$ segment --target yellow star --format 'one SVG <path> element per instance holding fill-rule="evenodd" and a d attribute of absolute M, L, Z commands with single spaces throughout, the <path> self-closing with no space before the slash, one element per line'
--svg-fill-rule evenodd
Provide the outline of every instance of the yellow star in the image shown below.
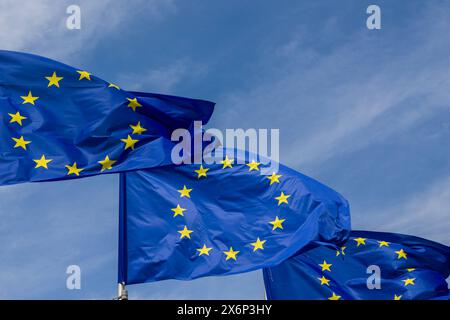
<path fill-rule="evenodd" d="M 43 156 L 39 159 L 33 160 L 36 164 L 35 168 L 44 167 L 42 168 L 48 169 L 48 168 L 47 164 L 52 161 L 54 160 L 52 159 L 47 159 L 46 160 L 45 155 L 41 155 Z"/>
<path fill-rule="evenodd" d="M 130 148 L 133 150 L 134 150 L 134 145 L 140 140 L 134 139 L 133 140 L 129 134 L 128 137 L 125 139 L 121 139 L 121 141 L 125 143 L 124 149 L 126 150 Z"/>
<path fill-rule="evenodd" d="M 261 241 L 259 237 L 258 237 L 256 241 L 256 242 L 251 243 L 252 247 L 253 245 L 253 250 L 254 252 L 258 250 L 259 249 L 263 250 L 264 249 L 263 246 L 265 244 L 266 240 Z"/>
<path fill-rule="evenodd" d="M 33 96 L 31 91 L 30 90 L 27 96 L 21 96 L 21 97 L 24 101 L 21 103 L 24 104 L 29 103 L 33 105 L 35 105 L 35 101 L 40 98 L 36 96 L 36 97 Z"/>
<path fill-rule="evenodd" d="M 234 251 L 232 247 L 231 246 L 229 251 L 223 251 L 223 252 L 227 257 L 226 256 L 226 261 L 230 259 L 232 259 L 236 261 L 238 259 L 236 258 L 237 254 L 241 251 Z"/>
<path fill-rule="evenodd" d="M 227 154 L 225 159 L 221 161 L 221 164 L 223 164 L 223 168 L 222 169 L 228 168 L 226 167 L 232 168 L 232 164 L 234 160 L 235 159 L 229 159 Z"/>
<path fill-rule="evenodd" d="M 317 278 L 321 281 L 321 285 L 325 285 L 324 284 L 328 286 L 329 286 L 329 283 L 331 281 L 323 276 L 321 278 Z"/>
<path fill-rule="evenodd" d="M 280 196 L 274 198 L 277 200 L 278 200 L 278 206 L 282 204 L 283 203 L 289 204 L 288 203 L 287 199 L 291 196 L 289 195 L 285 195 L 282 191 L 280 195 Z"/>
<path fill-rule="evenodd" d="M 15 142 L 14 148 L 22 147 L 25 151 L 26 149 L 26 145 L 31 143 L 31 141 L 28 141 L 24 140 L 23 136 L 19 137 L 21 138 L 12 138 Z"/>
<path fill-rule="evenodd" d="M 272 185 L 274 183 L 280 183 L 279 178 L 283 175 L 278 175 L 274 172 L 272 175 L 267 177 L 270 181 L 270 185 Z"/>
<path fill-rule="evenodd" d="M 378 241 L 379 245 L 379 247 L 383 247 L 384 246 L 389 247 L 390 242 L 382 241 Z"/>
<path fill-rule="evenodd" d="M 53 72 L 52 76 L 49 76 L 45 77 L 49 82 L 48 87 L 55 86 L 59 88 L 60 87 L 59 82 L 60 81 L 64 78 L 62 77 L 58 77 L 56 74 L 56 72 Z"/>
<path fill-rule="evenodd" d="M 107 86 L 110 88 L 114 88 L 118 90 L 120 90 L 120 87 L 112 83 L 111 83 Z"/>
<path fill-rule="evenodd" d="M 186 237 L 190 239 L 190 234 L 194 231 L 187 229 L 187 226 L 184 226 L 184 229 L 177 232 L 180 233 L 180 239 L 182 239 Z"/>
<path fill-rule="evenodd" d="M 178 204 L 176 208 L 172 208 L 171 211 L 175 212 L 174 213 L 173 217 L 175 217 L 179 215 L 184 216 L 183 212 L 187 210 L 185 208 L 181 208 L 179 204 Z"/>
<path fill-rule="evenodd" d="M 416 268 L 407 268 L 408 273 L 409 272 L 412 272 L 416 270 Z"/>
<path fill-rule="evenodd" d="M 342 249 L 341 250 L 337 250 L 336 252 L 336 256 L 339 256 L 342 252 L 342 255 L 345 255 L 345 251 L 346 247 L 344 246 L 340 248 Z"/>
<path fill-rule="evenodd" d="M 72 166 L 68 165 L 64 166 L 68 169 L 68 171 L 67 175 L 76 174 L 74 175 L 79 176 L 81 171 L 85 170 L 81 168 L 77 168 L 77 164 L 75 161 L 74 164 Z"/>
<path fill-rule="evenodd" d="M 320 267 L 321 265 L 322 271 L 329 271 L 331 272 L 330 266 L 331 268 L 332 264 L 329 264 L 324 260 L 322 264 L 319 264 Z"/>
<path fill-rule="evenodd" d="M 357 242 L 357 247 L 359 247 L 361 245 L 366 245 L 365 241 L 368 239 L 364 238 L 358 237 L 360 238 L 358 238 L 352 239 Z"/>
<path fill-rule="evenodd" d="M 130 126 L 133 130 L 132 134 L 137 134 L 139 135 L 148 130 L 144 128 L 143 128 L 140 123 L 140 121 L 136 124 L 138 125 L 130 125 Z"/>
<path fill-rule="evenodd" d="M 401 300 L 402 296 L 403 295 L 396 295 L 395 293 L 394 298 L 394 300 Z"/>
<path fill-rule="evenodd" d="M 23 116 L 19 113 L 21 112 L 18 112 L 14 114 L 8 113 L 8 114 L 11 118 L 10 123 L 12 123 L 17 122 L 21 127 L 22 125 L 22 120 L 26 119 L 28 118 Z"/>
<path fill-rule="evenodd" d="M 80 74 L 79 81 L 83 80 L 81 79 L 86 79 L 90 81 L 91 79 L 90 77 L 91 75 L 92 74 L 86 71 L 78 71 L 76 72 Z"/>
<path fill-rule="evenodd" d="M 104 160 L 97 162 L 102 165 L 102 167 L 101 172 L 102 172 L 108 169 L 108 170 L 112 169 L 112 165 L 118 161 L 114 160 L 110 160 L 109 156 L 106 156 Z"/>
<path fill-rule="evenodd" d="M 127 99 L 129 102 L 128 107 L 133 108 L 131 109 L 135 112 L 137 107 L 142 107 L 142 106 L 137 100 L 137 98 L 132 98 L 134 99 L 128 98 Z"/>
<path fill-rule="evenodd" d="M 198 179 L 202 177 L 207 177 L 207 174 L 206 174 L 209 169 L 210 168 L 205 168 L 201 165 L 199 169 L 198 170 L 194 170 L 198 175 Z"/>
<path fill-rule="evenodd" d="M 398 255 L 397 259 L 401 259 L 402 258 L 407 259 L 407 255 L 405 251 L 402 249 L 399 250 L 394 252 Z"/>
<path fill-rule="evenodd" d="M 341 296 L 337 295 L 333 292 L 332 296 L 327 299 L 330 300 L 340 300 L 341 298 Z"/>
<path fill-rule="evenodd" d="M 277 215 L 276 218 L 274 221 L 268 222 L 273 225 L 273 227 L 272 231 L 278 228 L 283 229 L 282 223 L 287 219 L 281 219 L 281 221 Z"/>
<path fill-rule="evenodd" d="M 199 256 L 205 255 L 204 254 L 209 256 L 209 251 L 212 250 L 212 247 L 206 247 L 205 243 L 204 246 L 201 248 L 197 249 L 198 253 L 199 251 Z"/>
<path fill-rule="evenodd" d="M 404 280 L 401 280 L 404 282 L 404 286 L 413 285 L 415 285 L 414 280 L 415 282 L 416 278 L 408 278 Z"/>
<path fill-rule="evenodd" d="M 249 171 L 251 171 L 255 170 L 259 171 L 259 167 L 260 163 L 259 162 L 255 162 L 253 159 L 252 162 L 247 164 L 245 164 L 249 167 Z"/>
<path fill-rule="evenodd" d="M 177 190 L 180 194 L 180 197 L 185 197 L 190 198 L 190 192 L 194 189 L 188 189 L 185 184 L 183 187 L 183 189 Z"/>

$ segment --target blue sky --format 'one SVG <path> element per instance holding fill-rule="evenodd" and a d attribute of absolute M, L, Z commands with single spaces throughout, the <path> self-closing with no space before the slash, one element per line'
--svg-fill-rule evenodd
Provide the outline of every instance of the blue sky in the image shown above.
<path fill-rule="evenodd" d="M 449 220 L 450 196 L 450 40 L 448 36 L 450 3 L 446 1 L 239 1 L 105 0 L 87 1 L 3 0 L 0 4 L 0 48 L 36 53 L 85 69 L 124 88 L 208 99 L 218 103 L 210 126 L 220 128 L 279 128 L 281 139 L 280 158 L 282 162 L 335 188 L 350 201 L 354 229 L 407 233 L 450 244 Z M 40 183 L 0 187 L 0 298 L 47 299 L 109 299 L 116 295 L 117 250 L 118 176 L 108 175 L 56 183 Z M 189 282 L 169 281 L 128 287 L 131 299 L 261 299 L 265 296 L 260 271 L 236 276 L 206 278 Z M 82 29 L 77 32 L 65 29 L 66 7 L 76 1 L 82 9 Z M 382 30 L 371 31 L 365 27 L 366 9 L 369 4 L 379 4 L 382 11 Z M 66 290 L 66 266 L 78 264 L 82 271 L 82 290 Z"/>

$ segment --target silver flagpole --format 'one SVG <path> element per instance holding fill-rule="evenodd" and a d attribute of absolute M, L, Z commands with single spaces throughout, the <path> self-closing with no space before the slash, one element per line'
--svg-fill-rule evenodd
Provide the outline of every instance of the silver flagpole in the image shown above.
<path fill-rule="evenodd" d="M 118 296 L 117 300 L 128 300 L 128 293 L 125 286 L 125 283 L 119 283 L 118 286 Z"/>

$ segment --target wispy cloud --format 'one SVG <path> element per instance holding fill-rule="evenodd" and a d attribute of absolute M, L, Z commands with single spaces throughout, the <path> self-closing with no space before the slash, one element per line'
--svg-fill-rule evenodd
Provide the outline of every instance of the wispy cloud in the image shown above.
<path fill-rule="evenodd" d="M 0 4 L 0 41 L 2 49 L 32 52 L 56 59 L 65 59 L 71 56 L 80 56 L 84 55 L 94 48 L 98 40 L 114 33 L 120 32 L 124 25 L 131 20 L 138 14 L 145 10 L 148 27 L 164 18 L 166 14 L 176 11 L 176 7 L 173 0 L 137 0 L 133 1 L 113 0 L 98 0 L 94 1 L 84 0 L 75 2 L 81 9 L 81 30 L 67 30 L 66 25 L 67 15 L 66 10 L 68 6 L 74 4 L 73 1 L 31 0 L 18 1 L 12 0 L 3 0 Z"/>
<path fill-rule="evenodd" d="M 413 25 L 408 25 L 408 31 L 374 34 L 368 34 L 367 30 L 353 34 L 348 40 L 325 51 L 311 48 L 310 42 L 301 41 L 305 32 L 301 30 L 286 43 L 281 44 L 277 52 L 283 56 L 283 62 L 274 65 L 272 56 L 261 62 L 262 76 L 247 90 L 241 90 L 225 95 L 221 104 L 226 112 L 216 114 L 214 119 L 220 119 L 221 124 L 232 127 L 238 114 L 241 123 L 250 127 L 256 122 L 280 128 L 284 146 L 281 160 L 295 166 L 320 166 L 332 157 L 348 152 L 352 152 L 412 127 L 416 123 L 449 103 L 450 93 L 446 88 L 450 87 L 449 69 L 442 66 L 450 66 L 450 58 L 447 53 L 450 48 L 450 42 L 437 35 L 445 33 L 450 26 L 437 10 L 430 9 L 423 12 L 422 18 Z M 397 45 L 399 37 L 405 37 L 405 42 L 410 41 L 407 46 Z M 327 36 L 324 30 L 315 30 L 318 37 Z M 396 118 L 391 117 L 394 111 L 398 112 Z M 291 123 L 294 117 L 297 123 Z"/>
<path fill-rule="evenodd" d="M 369 210 L 359 215 L 359 219 L 354 219 L 354 225 L 355 229 L 362 227 L 365 229 L 369 228 L 375 231 L 396 232 L 414 235 L 441 242 L 446 244 L 450 244 L 450 221 L 449 217 L 450 199 L 450 176 L 446 177 L 440 178 L 430 185 L 425 185 L 421 190 L 414 194 L 398 199 L 397 204 L 388 207 L 380 206 Z"/>
<path fill-rule="evenodd" d="M 5 299 L 18 298 L 49 298 L 77 297 L 93 290 L 95 281 L 106 277 L 112 288 L 108 295 L 103 296 L 102 290 L 96 290 L 98 298 L 109 298 L 114 296 L 117 258 L 116 246 L 117 242 L 117 190 L 118 178 L 114 175 L 54 183 L 37 183 L 0 188 L 0 214 L 2 222 L 0 226 L 0 253 L 2 257 L 0 264 L 0 282 L 3 284 L 0 289 L 0 297 Z M 66 289 L 66 268 L 73 264 L 80 265 L 82 272 L 82 291 L 70 291 Z"/>
<path fill-rule="evenodd" d="M 146 70 L 141 70 L 137 73 L 126 73 L 119 76 L 117 81 L 128 90 L 143 91 L 160 92 L 176 94 L 177 86 L 192 79 L 204 76 L 207 70 L 205 65 L 196 64 L 186 58 L 171 62 L 170 65 L 164 66 L 160 66 Z"/>

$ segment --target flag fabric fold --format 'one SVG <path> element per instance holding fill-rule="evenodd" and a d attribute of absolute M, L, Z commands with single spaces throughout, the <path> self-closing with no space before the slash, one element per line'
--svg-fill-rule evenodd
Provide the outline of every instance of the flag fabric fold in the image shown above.
<path fill-rule="evenodd" d="M 149 93 L 131 92 L 120 89 L 117 85 L 104 81 L 85 70 L 77 69 L 49 59 L 29 54 L 0 50 L 0 120 L 2 125 L 0 129 L 0 185 L 14 184 L 23 182 L 56 180 L 153 167 L 170 163 L 170 151 L 172 147 L 169 137 L 175 128 L 190 128 L 194 120 L 202 120 L 205 124 L 213 113 L 214 104 L 207 101 Z"/>
<path fill-rule="evenodd" d="M 321 245 L 316 245 L 301 251 L 296 255 L 276 266 L 263 270 L 267 299 L 295 299 L 314 300 L 318 299 L 341 300 L 405 300 L 450 299 L 446 278 L 450 275 L 450 248 L 439 243 L 412 236 L 391 233 L 360 231 L 352 231 L 348 242 L 337 250 Z"/>
<path fill-rule="evenodd" d="M 280 165 L 278 172 L 268 176 L 260 174 L 261 163 L 254 161 L 238 165 L 228 154 L 220 164 L 202 165 L 173 165 L 121 174 L 121 205 L 119 257 L 119 282 L 134 284 L 169 279 L 188 280 L 206 276 L 235 274 L 275 265 L 288 258 L 313 241 L 321 241 L 329 243 L 340 243 L 347 238 L 350 227 L 349 205 L 342 196 L 328 187 L 287 167 Z"/>

